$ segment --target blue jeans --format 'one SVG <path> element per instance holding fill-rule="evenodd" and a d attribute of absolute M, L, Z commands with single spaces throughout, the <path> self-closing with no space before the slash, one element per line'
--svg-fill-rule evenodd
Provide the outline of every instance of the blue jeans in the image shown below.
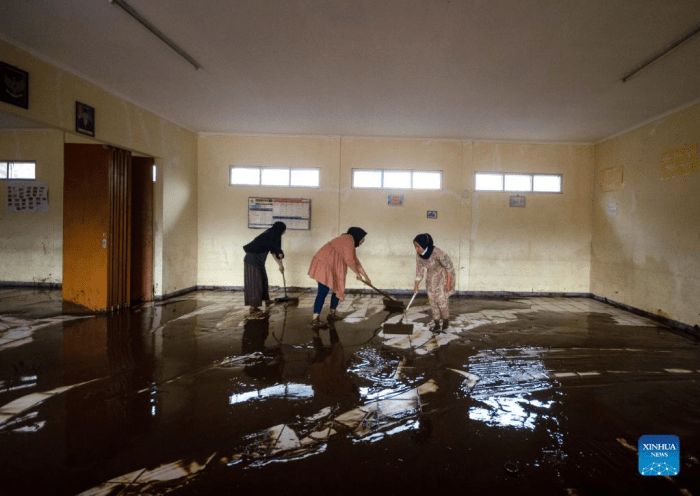
<path fill-rule="evenodd" d="M 313 313 L 316 314 L 320 314 L 327 295 L 330 290 L 328 286 L 323 285 L 322 283 L 318 283 L 318 292 L 315 301 Z M 330 307 L 331 310 L 335 310 L 339 303 L 339 299 L 333 291 L 331 298 Z"/>

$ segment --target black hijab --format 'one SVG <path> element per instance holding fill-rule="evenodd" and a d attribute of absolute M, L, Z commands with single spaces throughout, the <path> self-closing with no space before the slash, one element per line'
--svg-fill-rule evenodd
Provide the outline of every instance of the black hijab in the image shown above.
<path fill-rule="evenodd" d="M 427 248 L 424 254 L 419 254 L 420 258 L 426 259 L 430 258 L 434 248 L 433 238 L 428 233 L 424 233 L 416 236 L 413 241 L 425 250 Z"/>
<path fill-rule="evenodd" d="M 353 237 L 354 241 L 354 247 L 358 247 L 361 240 L 366 236 L 367 232 L 362 229 L 358 227 L 350 227 L 347 232 L 347 234 L 349 234 Z"/>
<path fill-rule="evenodd" d="M 243 247 L 246 253 L 258 253 L 271 252 L 277 255 L 283 255 L 283 252 L 281 248 L 281 236 L 286 230 L 286 225 L 284 222 L 276 221 L 271 227 L 255 238 L 248 244 Z"/>

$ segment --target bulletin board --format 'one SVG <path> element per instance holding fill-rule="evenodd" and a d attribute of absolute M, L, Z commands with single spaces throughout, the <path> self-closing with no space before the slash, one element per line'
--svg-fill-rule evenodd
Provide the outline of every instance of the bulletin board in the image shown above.
<path fill-rule="evenodd" d="M 309 230 L 311 221 L 311 199 L 268 198 L 248 197 L 248 227 L 255 229 L 265 229 L 271 227 L 274 222 L 280 221 L 286 223 L 287 229 L 298 230 Z"/>
<path fill-rule="evenodd" d="M 48 183 L 44 181 L 9 181 L 7 185 L 7 199 L 6 210 L 9 212 L 44 212 L 48 211 Z"/>

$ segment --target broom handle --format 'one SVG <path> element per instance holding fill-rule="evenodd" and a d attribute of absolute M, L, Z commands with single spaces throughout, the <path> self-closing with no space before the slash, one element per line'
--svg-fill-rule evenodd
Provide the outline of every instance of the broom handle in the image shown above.
<path fill-rule="evenodd" d="M 363 282 L 381 294 L 387 297 L 392 300 L 396 300 L 393 297 L 386 293 L 373 286 L 373 285 L 369 283 L 363 279 L 362 282 Z"/>
<path fill-rule="evenodd" d="M 287 298 L 286 281 L 284 273 L 284 271 L 281 271 L 283 276 L 283 280 L 284 288 L 285 298 Z"/>
<path fill-rule="evenodd" d="M 414 293 L 412 297 L 409 302 L 408 306 L 407 306 L 405 311 L 409 311 L 408 310 L 410 307 L 417 293 Z"/>

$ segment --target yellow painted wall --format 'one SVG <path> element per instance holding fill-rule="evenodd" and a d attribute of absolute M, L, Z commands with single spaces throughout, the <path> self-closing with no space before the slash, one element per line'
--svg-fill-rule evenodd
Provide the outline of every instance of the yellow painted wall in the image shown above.
<path fill-rule="evenodd" d="M 48 183 L 49 206 L 47 212 L 7 212 L 7 186 L 11 181 L 0 180 L 0 281 L 43 283 L 61 283 L 63 274 L 62 254 L 63 198 L 63 132 L 55 130 L 18 130 L 14 131 L 0 131 L 0 160 L 36 160 L 36 180 Z"/>
<path fill-rule="evenodd" d="M 154 262 L 156 295 L 162 295 L 197 285 L 197 239 L 191 234 L 197 232 L 197 135 L 117 97 L 102 89 L 76 76 L 35 57 L 12 45 L 0 40 L 0 53 L 3 61 L 28 72 L 30 80 L 29 110 L 0 102 L 1 111 L 36 122 L 61 136 L 61 141 L 54 139 L 50 148 L 37 165 L 43 176 L 51 178 L 52 200 L 56 200 L 55 192 L 62 191 L 63 157 L 63 142 L 86 142 L 85 138 L 74 133 L 75 102 L 80 101 L 94 107 L 96 119 L 96 137 L 88 142 L 109 144 L 154 158 L 159 171 L 159 183 L 155 189 L 155 241 L 156 253 Z M 40 242 L 47 245 L 60 246 L 63 235 L 54 223 L 51 234 L 44 233 L 46 225 L 40 223 L 25 228 L 23 232 L 14 231 L 8 236 L 3 229 L 2 243 L 6 246 L 32 246 L 38 244 L 36 232 L 52 238 Z M 0 280 L 9 280 L 2 276 L 4 270 L 12 270 L 12 280 L 19 282 L 32 282 L 49 278 L 48 274 L 56 274 L 55 269 L 38 269 L 27 261 L 24 269 L 7 269 L 4 259 L 0 264 Z M 41 147 L 45 137 L 23 131 L 22 145 L 28 149 Z M 51 216 L 62 217 L 62 202 L 52 201 Z M 13 151 L 17 145 L 13 137 L 7 137 L 3 139 Z M 18 158 L 14 154 L 4 159 Z M 27 140 L 36 142 L 27 145 Z"/>
<path fill-rule="evenodd" d="M 460 278 L 459 260 L 462 218 L 464 214 L 463 201 L 459 193 L 465 188 L 467 172 L 463 167 L 463 152 L 471 146 L 458 141 L 408 140 L 343 139 L 341 154 L 340 228 L 345 232 L 349 226 L 358 226 L 368 232 L 365 242 L 357 251 L 359 258 L 375 287 L 391 289 L 412 290 L 415 277 L 415 251 L 412 240 L 418 234 L 426 232 L 430 233 L 436 245 L 447 253 L 454 263 L 457 274 L 457 290 L 465 289 Z M 352 169 L 389 169 L 438 170 L 443 172 L 443 189 L 438 191 L 371 189 L 352 189 Z M 403 206 L 388 206 L 388 195 L 404 196 Z M 348 288 L 359 288 L 364 286 L 351 275 L 348 279 Z M 438 210 L 438 219 L 427 219 L 427 210 Z"/>
<path fill-rule="evenodd" d="M 329 240 L 355 225 L 369 232 L 365 243 L 357 250 L 359 258 L 376 287 L 395 290 L 412 290 L 415 271 L 415 253 L 411 243 L 416 234 L 428 231 L 452 259 L 457 271 L 457 290 L 466 291 L 589 292 L 593 169 L 593 146 L 585 145 L 514 144 L 440 140 L 238 136 L 207 135 L 199 137 L 199 284 L 206 286 L 243 286 L 242 247 L 260 232 L 247 228 L 247 196 L 303 197 L 312 199 L 312 230 L 288 232 L 282 240 L 287 259 L 287 286 L 314 287 L 315 283 L 306 275 L 313 253 Z M 509 208 L 509 193 L 473 192 L 473 173 L 479 171 L 563 173 L 564 194 L 527 194 L 527 208 Z M 230 165 L 320 167 L 321 185 L 320 189 L 260 188 L 227 185 Z M 351 179 L 354 168 L 433 170 L 443 171 L 442 191 L 352 189 Z M 270 285 L 282 285 L 275 263 L 269 260 Z M 388 206 L 389 194 L 404 196 L 403 206 Z M 347 287 L 357 289 L 363 287 L 350 273 Z M 427 219 L 427 210 L 438 210 L 438 219 Z"/>
<path fill-rule="evenodd" d="M 248 228 L 248 197 L 311 198 L 312 214 L 310 230 L 287 230 L 282 240 L 282 248 L 285 253 L 285 277 L 287 286 L 311 287 L 312 281 L 307 274 L 310 261 L 316 250 L 338 233 L 339 138 L 318 137 L 271 137 L 204 135 L 199 139 L 199 230 L 198 237 L 199 273 L 198 284 L 205 286 L 243 286 L 243 247 L 263 230 Z M 229 168 L 234 165 L 297 167 L 320 168 L 320 188 L 293 188 L 234 186 L 229 185 Z M 270 286 L 282 286 L 284 282 L 275 262 L 268 256 L 267 268 Z"/>
<path fill-rule="evenodd" d="M 700 325 L 700 172 L 662 180 L 661 158 L 664 153 L 685 148 L 700 142 L 700 103 L 693 106 L 614 138 L 596 146 L 596 182 L 594 194 L 591 290 L 594 294 L 691 325 Z M 605 172 L 615 168 L 621 168 L 624 177 L 621 187 L 604 192 L 603 181 Z"/>
<path fill-rule="evenodd" d="M 590 290 L 591 206 L 594 151 L 591 145 L 557 145 L 475 142 L 473 146 L 473 172 L 508 172 L 563 173 L 562 194 L 542 193 L 526 193 L 526 208 L 510 207 L 509 198 L 514 193 L 498 192 L 474 192 L 472 200 L 472 222 L 470 236 L 470 289 L 477 291 L 562 292 L 586 293 Z"/>

